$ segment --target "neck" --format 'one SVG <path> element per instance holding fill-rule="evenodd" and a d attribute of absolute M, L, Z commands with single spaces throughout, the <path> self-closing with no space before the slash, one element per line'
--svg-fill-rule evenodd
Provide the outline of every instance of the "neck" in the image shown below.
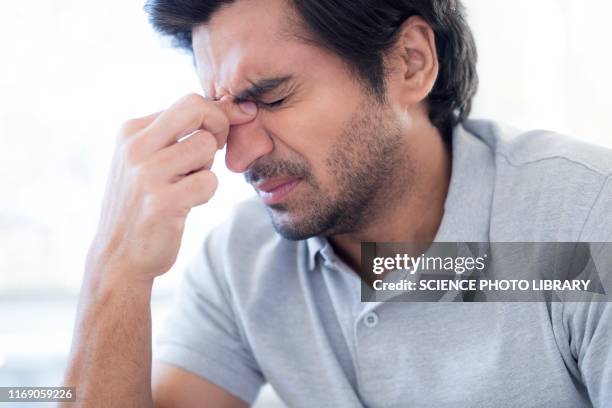
<path fill-rule="evenodd" d="M 419 142 L 411 144 L 409 158 L 411 169 L 407 173 L 412 175 L 399 176 L 391 189 L 394 199 L 384 198 L 378 206 L 376 212 L 369 217 L 372 221 L 358 231 L 328 237 L 336 252 L 354 271 L 358 271 L 361 265 L 361 242 L 398 242 L 429 243 L 433 242 L 444 214 L 444 204 L 447 195 L 451 172 L 451 156 L 449 150 L 436 128 L 432 127 L 426 133 L 418 136 Z"/>

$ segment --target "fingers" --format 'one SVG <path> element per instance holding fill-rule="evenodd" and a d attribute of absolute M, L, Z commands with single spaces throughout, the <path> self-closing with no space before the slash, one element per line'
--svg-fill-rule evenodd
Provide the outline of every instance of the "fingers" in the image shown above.
<path fill-rule="evenodd" d="M 199 130 L 183 140 L 157 152 L 148 160 L 148 167 L 157 173 L 155 176 L 160 183 L 167 182 L 174 182 L 181 179 L 186 174 L 203 169 L 210 169 L 215 154 L 217 150 L 216 140 L 213 134 L 204 130 Z"/>
<path fill-rule="evenodd" d="M 131 119 L 123 123 L 119 131 L 118 137 L 123 138 L 128 138 L 141 131 L 151 124 L 162 112 L 160 111 L 143 117 Z"/>
<path fill-rule="evenodd" d="M 247 101 L 236 103 L 232 97 L 225 96 L 216 103 L 224 112 L 227 116 L 232 126 L 246 123 L 254 119 L 257 114 L 257 105 L 253 102 Z"/>
<path fill-rule="evenodd" d="M 258 110 L 249 103 L 242 110 L 240 105 L 225 99 L 216 103 L 196 94 L 190 94 L 178 101 L 154 119 L 141 133 L 143 140 L 142 149 L 151 153 L 162 149 L 175 143 L 181 138 L 188 135 L 197 130 L 202 129 L 209 131 L 216 139 L 218 148 L 222 148 L 226 142 L 230 125 L 246 123 L 255 117 Z"/>
<path fill-rule="evenodd" d="M 180 199 L 182 207 L 187 211 L 196 206 L 207 203 L 213 197 L 218 185 L 218 180 L 215 174 L 208 170 L 202 170 L 185 177 L 176 183 L 171 184 L 167 187 L 169 196 Z"/>

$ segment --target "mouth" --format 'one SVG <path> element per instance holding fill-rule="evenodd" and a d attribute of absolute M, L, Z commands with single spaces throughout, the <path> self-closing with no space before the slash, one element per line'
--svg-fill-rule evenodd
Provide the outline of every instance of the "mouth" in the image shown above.
<path fill-rule="evenodd" d="M 289 194 L 301 181 L 301 179 L 293 177 L 276 177 L 274 178 L 262 181 L 254 185 L 263 201 L 267 205 L 277 204 L 286 198 Z"/>

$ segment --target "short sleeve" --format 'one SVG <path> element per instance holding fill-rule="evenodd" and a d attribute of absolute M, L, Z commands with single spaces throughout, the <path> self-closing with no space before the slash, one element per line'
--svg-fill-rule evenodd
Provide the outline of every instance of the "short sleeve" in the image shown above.
<path fill-rule="evenodd" d="M 565 322 L 570 340 L 570 349 L 577 362 L 582 378 L 590 399 L 595 408 L 604 407 L 609 407 L 612 402 L 612 303 L 606 302 L 577 302 L 565 305 Z"/>
<path fill-rule="evenodd" d="M 190 262 L 184 273 L 165 323 L 155 342 L 153 356 L 154 360 L 177 366 L 200 376 L 224 389 L 233 395 L 250 404 L 254 402 L 264 382 L 263 376 L 239 328 L 239 324 L 233 309 L 229 290 L 222 269 L 223 261 L 215 262 L 213 256 L 223 256 L 212 246 L 213 238 L 210 234 L 202 245 L 201 250 Z"/>
<path fill-rule="evenodd" d="M 594 407 L 608 407 L 612 402 L 612 302 L 584 302 L 566 304 L 564 308 L 565 323 L 569 336 L 572 353 L 577 362 L 585 385 Z M 612 254 L 609 250 L 612 242 L 612 176 L 608 176 L 605 180 L 584 226 L 581 241 L 597 242 L 606 244 L 591 244 L 592 256 L 597 268 L 599 278 L 607 291 L 612 285 Z"/>

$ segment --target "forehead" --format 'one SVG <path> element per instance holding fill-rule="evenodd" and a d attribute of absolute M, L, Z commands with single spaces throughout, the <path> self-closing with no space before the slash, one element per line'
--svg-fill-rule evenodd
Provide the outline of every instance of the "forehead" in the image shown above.
<path fill-rule="evenodd" d="M 320 51 L 295 37 L 297 31 L 296 25 L 297 18 L 287 0 L 239 0 L 222 7 L 214 13 L 209 22 L 193 27 L 193 46 L 198 74 L 205 92 L 209 96 L 221 96 L 228 93 L 235 94 L 255 81 L 269 77 L 295 74 L 298 69 L 304 70 L 315 54 Z"/>

